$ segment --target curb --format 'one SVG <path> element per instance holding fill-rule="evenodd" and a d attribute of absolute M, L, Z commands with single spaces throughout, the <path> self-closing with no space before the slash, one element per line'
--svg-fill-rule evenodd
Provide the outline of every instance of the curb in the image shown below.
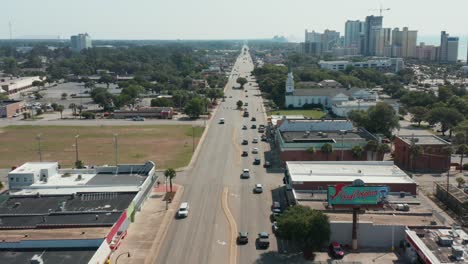
<path fill-rule="evenodd" d="M 145 259 L 145 264 L 151 264 L 155 262 L 166 235 L 168 231 L 168 229 L 174 218 L 174 211 L 175 213 L 174 207 L 176 208 L 178 207 L 174 205 L 178 205 L 183 193 L 184 189 L 183 185 L 179 185 L 174 199 L 165 214 L 158 231 L 154 239 L 151 247 L 150 252 Z"/>

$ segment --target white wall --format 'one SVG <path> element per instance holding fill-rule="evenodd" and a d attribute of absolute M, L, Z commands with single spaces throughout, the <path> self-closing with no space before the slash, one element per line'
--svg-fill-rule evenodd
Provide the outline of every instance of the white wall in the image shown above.
<path fill-rule="evenodd" d="M 292 104 L 295 108 L 301 107 L 305 104 L 321 104 L 326 106 L 330 106 L 331 99 L 327 96 L 301 96 L 287 95 L 285 99 L 285 107 L 290 107 L 288 106 Z"/>
<path fill-rule="evenodd" d="M 396 249 L 399 245 L 401 240 L 405 240 L 405 226 L 399 225 L 375 225 L 371 222 L 360 222 L 358 225 L 358 247 L 373 248 L 383 248 L 390 249 L 392 245 L 392 231 L 393 233 L 393 244 Z M 330 222 L 332 232 L 331 237 L 331 241 L 335 241 L 344 245 L 346 244 L 351 245 L 352 243 L 352 222 Z"/>
<path fill-rule="evenodd" d="M 110 254 L 111 253 L 111 249 L 105 239 L 97 250 L 93 256 L 88 263 L 89 264 L 98 264 L 105 263 L 105 261 Z"/>

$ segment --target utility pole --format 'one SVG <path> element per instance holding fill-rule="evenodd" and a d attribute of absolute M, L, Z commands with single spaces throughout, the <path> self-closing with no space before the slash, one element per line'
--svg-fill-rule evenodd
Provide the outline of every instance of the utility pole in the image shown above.
<path fill-rule="evenodd" d="M 38 142 L 38 151 L 40 162 L 42 162 L 42 153 L 41 144 L 41 140 L 42 134 L 37 134 L 36 138 Z"/>
<path fill-rule="evenodd" d="M 78 149 L 78 141 L 79 135 L 76 135 L 75 138 L 75 145 L 76 163 L 77 165 L 79 160 Z"/>
<path fill-rule="evenodd" d="M 341 138 L 341 161 L 343 161 L 344 157 L 344 135 L 346 134 L 346 130 L 340 130 Z"/>
<path fill-rule="evenodd" d="M 192 125 L 192 153 L 194 153 L 195 143 L 194 133 L 195 131 L 195 127 L 196 126 Z"/>
<path fill-rule="evenodd" d="M 114 142 L 115 154 L 115 165 L 117 168 L 118 164 L 118 134 L 116 133 L 113 134 L 114 138 Z"/>

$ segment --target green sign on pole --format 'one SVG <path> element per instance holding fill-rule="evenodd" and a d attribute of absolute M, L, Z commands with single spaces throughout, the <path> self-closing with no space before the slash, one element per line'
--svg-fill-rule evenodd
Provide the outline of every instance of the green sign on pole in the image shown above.
<path fill-rule="evenodd" d="M 376 205 L 384 203 L 388 195 L 389 191 L 389 186 L 356 186 L 341 184 L 336 185 L 328 187 L 328 201 L 329 205 Z"/>

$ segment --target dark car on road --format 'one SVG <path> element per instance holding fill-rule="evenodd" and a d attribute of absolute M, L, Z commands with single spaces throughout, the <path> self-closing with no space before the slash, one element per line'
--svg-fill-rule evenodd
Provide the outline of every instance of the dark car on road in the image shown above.
<path fill-rule="evenodd" d="M 243 140 L 242 143 L 242 145 L 248 145 L 248 140 Z"/>
<path fill-rule="evenodd" d="M 344 252 L 340 244 L 336 242 L 332 242 L 329 246 L 329 251 L 330 255 L 334 258 L 340 259 L 343 258 L 344 254 Z"/>
<path fill-rule="evenodd" d="M 260 165 L 261 164 L 261 160 L 259 158 L 255 158 L 253 164 L 256 165 Z"/>
<path fill-rule="evenodd" d="M 247 157 L 248 156 L 248 152 L 247 151 L 243 151 L 241 155 L 243 157 Z"/>
<path fill-rule="evenodd" d="M 237 239 L 237 243 L 240 244 L 247 244 L 248 242 L 248 232 L 239 232 Z"/>
<path fill-rule="evenodd" d="M 252 124 L 251 127 L 251 129 L 256 129 L 258 127 L 254 124 Z"/>
<path fill-rule="evenodd" d="M 253 117 L 252 116 L 251 121 L 256 121 L 256 119 L 257 118 Z"/>
<path fill-rule="evenodd" d="M 258 237 L 257 240 L 257 244 L 259 248 L 266 249 L 270 246 L 269 237 L 268 233 L 264 232 L 260 232 Z"/>

